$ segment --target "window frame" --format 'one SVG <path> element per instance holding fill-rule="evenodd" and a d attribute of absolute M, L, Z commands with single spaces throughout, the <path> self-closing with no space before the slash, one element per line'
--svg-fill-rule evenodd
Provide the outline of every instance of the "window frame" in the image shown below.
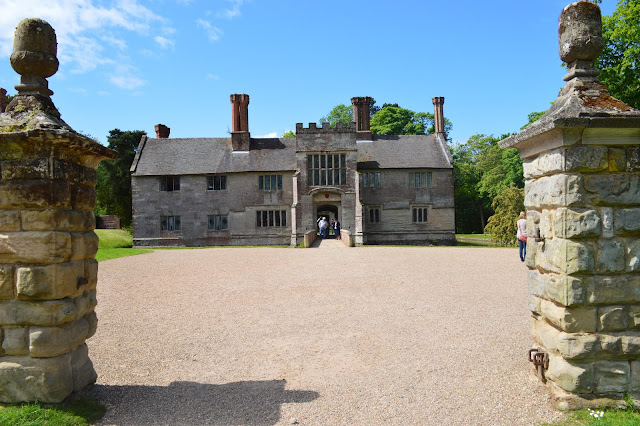
<path fill-rule="evenodd" d="M 260 209 L 256 211 L 256 215 L 255 228 L 287 228 L 287 209 Z"/>
<path fill-rule="evenodd" d="M 159 186 L 161 192 L 180 192 L 180 175 L 164 175 L 160 177 Z"/>
<path fill-rule="evenodd" d="M 217 232 L 222 231 L 227 231 L 229 228 L 228 219 L 228 215 L 215 214 L 207 216 L 207 231 Z M 227 226 L 218 228 L 216 224 L 220 223 L 220 225 L 224 224 Z M 213 218 L 214 227 L 211 227 L 212 220 Z"/>
<path fill-rule="evenodd" d="M 412 205 L 411 208 L 411 219 L 412 223 L 418 225 L 425 224 L 429 223 L 429 207 L 424 205 Z"/>
<path fill-rule="evenodd" d="M 227 190 L 228 185 L 227 178 L 227 174 L 213 174 L 211 175 L 207 175 L 207 182 L 206 180 L 207 187 L 207 191 L 223 191 Z M 218 186 L 218 188 L 215 187 Z"/>
<path fill-rule="evenodd" d="M 334 152 L 328 152 L 311 153 L 307 154 L 307 186 L 347 186 L 346 153 Z"/>
<path fill-rule="evenodd" d="M 420 170 L 416 171 L 409 172 L 408 177 L 408 186 L 411 188 L 429 188 L 433 186 L 433 173 L 430 171 L 423 171 Z"/>
<path fill-rule="evenodd" d="M 283 190 L 283 174 L 266 174 L 264 175 L 258 175 L 258 190 L 263 191 L 279 191 Z"/>
<path fill-rule="evenodd" d="M 377 225 L 381 223 L 381 207 L 379 206 L 371 206 L 367 208 L 368 212 L 367 213 L 367 222 L 368 224 Z"/>
<path fill-rule="evenodd" d="M 381 182 L 381 172 L 362 172 L 362 188 L 378 188 L 382 187 Z"/>
<path fill-rule="evenodd" d="M 181 223 L 181 215 L 161 215 L 160 218 L 161 232 L 182 232 Z"/>

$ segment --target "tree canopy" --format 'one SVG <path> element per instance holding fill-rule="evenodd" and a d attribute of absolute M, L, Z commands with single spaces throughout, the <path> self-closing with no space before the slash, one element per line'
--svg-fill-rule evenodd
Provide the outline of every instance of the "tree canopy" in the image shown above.
<path fill-rule="evenodd" d="M 601 70 L 600 79 L 609 90 L 611 95 L 621 100 L 636 109 L 640 109 L 640 0 L 620 0 L 611 16 L 603 16 L 603 37 L 605 41 L 605 47 L 596 64 L 597 68 Z"/>
<path fill-rule="evenodd" d="M 122 131 L 118 129 L 114 129 L 109 132 L 108 140 L 108 147 L 118 152 L 120 156 L 114 160 L 101 162 L 97 168 L 98 179 L 96 187 L 97 199 L 96 214 L 110 214 L 119 216 L 121 220 L 121 225 L 126 227 L 131 225 L 132 219 L 131 180 L 129 171 L 142 136 L 146 133 L 140 130 L 132 131 Z"/>
<path fill-rule="evenodd" d="M 495 214 L 489 218 L 485 231 L 491 235 L 492 240 L 497 243 L 503 245 L 509 245 L 514 243 L 516 239 L 517 225 L 516 225 L 520 212 L 525 210 L 524 205 L 524 189 L 513 186 L 504 189 L 504 190 L 494 198 L 492 204 Z"/>
<path fill-rule="evenodd" d="M 323 122 L 329 122 L 331 127 L 334 128 L 337 122 L 339 122 L 346 126 L 353 122 L 353 108 L 343 104 L 339 104 L 332 109 L 327 116 L 322 117 L 320 120 L 320 124 Z"/>
<path fill-rule="evenodd" d="M 295 138 L 295 132 L 291 130 L 286 130 L 282 135 L 283 138 Z"/>

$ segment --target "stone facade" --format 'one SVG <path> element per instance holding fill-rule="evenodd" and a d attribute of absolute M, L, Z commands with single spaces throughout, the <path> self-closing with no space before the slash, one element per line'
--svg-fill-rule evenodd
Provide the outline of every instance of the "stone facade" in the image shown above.
<path fill-rule="evenodd" d="M 56 50 L 55 33 L 48 23 L 38 19 L 25 19 L 17 27 L 14 48 L 18 48 L 11 57 L 13 68 L 22 73 L 22 84 L 15 87 L 19 91 L 0 118 L 0 402 L 7 403 L 26 401 L 59 402 L 97 379 L 84 342 L 96 332 L 97 318 L 95 313 L 98 264 L 94 257 L 98 247 L 93 211 L 96 200 L 94 188 L 97 180 L 96 167 L 101 159 L 114 158 L 115 153 L 74 131 L 62 121 L 49 96 L 52 92 L 47 87 L 45 78 L 53 74 L 56 69 L 38 69 L 38 58 L 47 58 L 47 66 L 54 62 Z M 37 62 L 28 67 L 25 62 Z"/>
<path fill-rule="evenodd" d="M 611 97 L 599 81 L 592 64 L 602 49 L 600 14 L 597 4 L 582 1 L 566 7 L 562 13 L 559 27 L 561 59 L 570 64 L 565 87 L 551 109 L 538 121 L 520 133 L 501 142 L 502 147 L 516 147 L 524 158 L 525 186 L 525 204 L 527 211 L 527 259 L 530 309 L 533 315 L 532 329 L 537 352 L 548 357 L 548 363 L 542 367 L 542 377 L 550 388 L 554 405 L 560 409 L 623 405 L 626 393 L 640 400 L 640 166 L 640 113 Z"/>
<path fill-rule="evenodd" d="M 395 136 L 372 136 L 369 127 L 369 107 L 372 97 L 353 97 L 355 124 L 335 126 L 297 123 L 295 138 L 251 138 L 247 127 L 249 95 L 235 93 L 231 96 L 233 129 L 231 138 L 189 139 L 170 139 L 167 132 L 154 139 L 143 137 L 132 167 L 133 218 L 134 246 L 268 245 L 301 245 L 305 240 L 305 235 L 316 229 L 319 215 L 338 219 L 354 244 L 455 244 L 452 161 L 443 132 L 433 135 Z M 272 225 L 270 215 L 266 227 L 258 216 L 260 211 L 274 216 Z M 441 120 L 443 98 L 433 98 Z M 226 222 L 223 230 L 211 221 L 218 217 Z M 276 179 L 276 187 L 270 184 L 267 189 L 264 181 L 268 176 Z M 211 185 L 213 179 L 224 179 L 224 188 Z M 179 229 L 174 229 L 165 220 L 180 221 Z M 420 216 L 412 216 L 420 208 Z M 281 219 L 277 227 L 276 213 Z"/>

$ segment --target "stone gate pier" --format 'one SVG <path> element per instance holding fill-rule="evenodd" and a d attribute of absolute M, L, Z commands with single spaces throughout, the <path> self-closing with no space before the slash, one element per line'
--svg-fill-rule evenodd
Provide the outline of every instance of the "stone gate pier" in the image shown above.
<path fill-rule="evenodd" d="M 51 100 L 47 80 L 58 68 L 56 35 L 50 25 L 39 19 L 24 19 L 16 28 L 11 65 L 22 77 L 16 88 L 18 93 L 0 116 L 0 402 L 8 403 L 25 401 L 60 402 L 72 393 L 95 381 L 96 377 L 85 342 L 96 330 L 97 320 L 94 310 L 96 304 L 97 264 L 95 259 L 98 243 L 93 212 L 96 200 L 96 167 L 101 160 L 115 158 L 116 153 L 74 131 L 65 123 Z"/>
<path fill-rule="evenodd" d="M 582 0 L 562 10 L 559 22 L 559 56 L 568 66 L 565 86 L 554 104 L 540 120 L 527 127 L 519 134 L 503 140 L 500 147 L 516 147 L 524 160 L 528 242 L 526 260 L 535 351 L 531 355 L 542 363 L 537 372 L 547 384 L 555 407 L 561 409 L 621 405 L 626 394 L 640 400 L 640 113 L 611 96 L 599 80 L 594 64 L 604 46 L 599 6 Z"/>

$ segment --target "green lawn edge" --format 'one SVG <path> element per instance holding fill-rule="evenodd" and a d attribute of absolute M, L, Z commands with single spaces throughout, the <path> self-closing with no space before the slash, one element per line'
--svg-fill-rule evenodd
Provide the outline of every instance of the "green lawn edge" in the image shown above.
<path fill-rule="evenodd" d="M 14 404 L 9 404 L 0 406 L 0 425 L 10 425 L 33 426 L 47 425 L 56 426 L 82 426 L 94 424 L 104 416 L 106 412 L 106 408 L 98 401 L 94 399 L 84 398 L 72 398 L 60 404 L 46 404 L 38 402 Z"/>

